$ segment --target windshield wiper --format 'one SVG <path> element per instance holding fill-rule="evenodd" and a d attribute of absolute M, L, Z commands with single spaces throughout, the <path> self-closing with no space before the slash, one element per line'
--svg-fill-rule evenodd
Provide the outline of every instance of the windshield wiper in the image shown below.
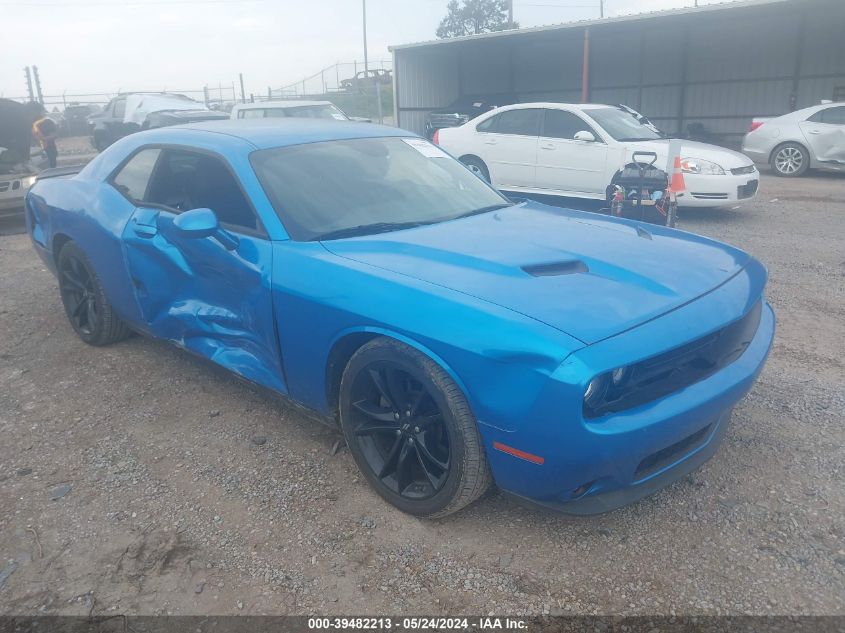
<path fill-rule="evenodd" d="M 464 218 L 489 212 L 513 206 L 515 206 L 515 204 L 511 202 L 506 203 L 501 203 L 487 206 L 472 210 L 455 216 L 450 219 L 457 219 Z"/>
<path fill-rule="evenodd" d="M 318 241 L 335 239 L 365 235 L 375 234 L 416 227 L 427 223 L 415 221 L 413 222 L 381 222 L 354 226 L 327 232 L 312 238 L 312 241 Z"/>

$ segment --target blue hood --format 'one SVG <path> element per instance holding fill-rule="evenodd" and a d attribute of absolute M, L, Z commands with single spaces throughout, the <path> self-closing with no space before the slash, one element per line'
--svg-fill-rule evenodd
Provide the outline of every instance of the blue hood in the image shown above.
<path fill-rule="evenodd" d="M 590 344 L 619 333 L 672 310 L 716 288 L 741 270 L 751 257 L 744 252 L 700 236 L 654 226 L 614 220 L 594 214 L 559 209 L 532 202 L 473 217 L 384 234 L 324 242 L 324 246 L 334 254 L 455 290 L 512 310 L 552 326 L 585 343 Z"/>

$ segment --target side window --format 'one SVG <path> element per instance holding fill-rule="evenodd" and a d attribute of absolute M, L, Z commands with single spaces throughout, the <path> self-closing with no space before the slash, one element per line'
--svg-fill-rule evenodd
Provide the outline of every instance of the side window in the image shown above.
<path fill-rule="evenodd" d="M 126 98 L 121 98 L 116 100 L 115 99 L 112 115 L 117 118 L 123 118 L 125 113 L 126 105 Z"/>
<path fill-rule="evenodd" d="M 479 132 L 493 132 L 495 129 L 497 119 L 499 119 L 500 115 L 496 115 L 489 118 L 483 121 L 476 126 L 476 130 Z"/>
<path fill-rule="evenodd" d="M 150 186 L 146 199 L 148 203 L 162 205 L 180 211 L 184 211 L 196 208 L 209 208 L 215 212 L 221 224 L 227 225 L 235 230 L 239 229 L 259 230 L 257 218 L 234 177 L 225 164 L 218 158 L 204 154 L 182 150 L 165 150 Z"/>
<path fill-rule="evenodd" d="M 238 114 L 239 118 L 249 119 L 260 118 L 264 118 L 265 114 L 265 110 L 262 108 L 252 108 L 248 109 L 240 110 Z"/>
<path fill-rule="evenodd" d="M 834 107 L 828 108 L 817 113 L 821 115 L 821 122 L 828 124 L 839 125 L 845 125 L 845 106 Z"/>
<path fill-rule="evenodd" d="M 553 109 L 546 109 L 543 125 L 543 130 L 541 136 L 549 138 L 567 139 L 571 140 L 578 131 L 589 131 L 598 139 L 600 138 L 591 127 L 585 121 L 575 114 L 569 111 Z"/>
<path fill-rule="evenodd" d="M 541 110 L 539 109 L 516 109 L 503 112 L 497 116 L 498 120 L 496 126 L 495 132 L 499 134 L 505 134 L 531 136 L 538 136 Z"/>
<path fill-rule="evenodd" d="M 156 148 L 143 149 L 132 157 L 111 180 L 112 185 L 134 201 L 143 201 L 150 178 L 161 150 Z"/>

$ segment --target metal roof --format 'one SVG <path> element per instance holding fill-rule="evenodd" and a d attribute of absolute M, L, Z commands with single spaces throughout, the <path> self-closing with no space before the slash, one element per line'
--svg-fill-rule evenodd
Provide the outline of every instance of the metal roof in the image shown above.
<path fill-rule="evenodd" d="M 516 29 L 449 38 L 440 39 L 397 45 L 392 45 L 387 48 L 391 51 L 450 44 L 506 37 L 522 36 L 537 33 L 576 28 L 641 21 L 673 16 L 696 14 L 706 14 L 737 9 L 770 5 L 779 5 L 798 2 L 802 0 L 737 0 L 725 2 L 715 3 L 696 7 L 686 7 L 601 18 L 575 21 L 552 25 Z"/>

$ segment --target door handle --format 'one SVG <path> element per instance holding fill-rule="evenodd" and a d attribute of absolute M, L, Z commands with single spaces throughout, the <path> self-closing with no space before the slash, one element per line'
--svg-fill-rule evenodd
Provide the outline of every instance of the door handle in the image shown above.
<path fill-rule="evenodd" d="M 135 214 L 131 219 L 132 229 L 138 236 L 145 238 L 151 238 L 157 235 L 158 231 L 158 219 L 159 211 L 152 209 L 142 209 L 137 210 Z"/>
<path fill-rule="evenodd" d="M 556 146 L 552 143 L 540 143 L 540 148 L 546 150 L 552 150 L 556 149 Z"/>
<path fill-rule="evenodd" d="M 138 224 L 136 220 L 133 219 L 133 229 L 135 233 L 141 237 L 147 238 L 151 238 L 158 234 L 157 227 L 142 224 Z"/>
<path fill-rule="evenodd" d="M 821 134 L 821 131 L 816 129 L 815 129 L 807 131 L 811 134 L 816 135 Z"/>
<path fill-rule="evenodd" d="M 485 144 L 493 145 L 497 144 L 498 141 L 495 139 L 487 139 L 483 142 L 485 142 Z"/>

